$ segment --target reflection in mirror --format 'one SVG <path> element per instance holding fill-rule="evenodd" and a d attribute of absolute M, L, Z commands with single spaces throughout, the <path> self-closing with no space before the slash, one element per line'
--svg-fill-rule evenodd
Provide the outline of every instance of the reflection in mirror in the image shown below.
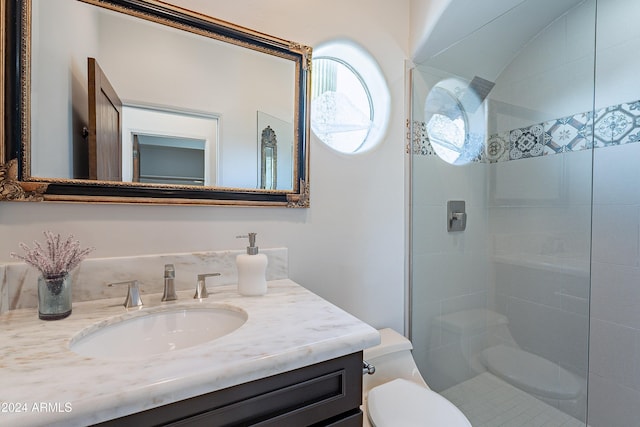
<path fill-rule="evenodd" d="M 95 57 L 104 78 L 123 104 L 154 104 L 177 110 L 192 109 L 219 116 L 224 123 L 221 127 L 219 164 L 213 167 L 221 172 L 220 183 L 211 178 L 212 185 L 247 188 L 257 188 L 257 171 L 254 166 L 257 155 L 254 132 L 256 107 L 268 105 L 275 115 L 287 118 L 293 134 L 295 65 L 289 60 L 248 50 L 239 57 L 237 46 L 128 16 L 74 0 L 33 0 L 32 64 L 32 150 L 31 177 L 82 178 L 81 169 L 87 169 L 81 156 L 70 165 L 70 156 L 59 155 L 70 150 L 64 147 L 73 142 L 81 147 L 78 130 L 85 126 L 85 117 L 92 109 L 91 102 L 87 108 L 86 57 Z M 111 153 L 107 162 L 112 165 L 114 154 L 121 155 L 122 176 L 132 176 L 131 145 L 123 145 L 121 153 Z M 89 148 L 89 179 L 120 180 L 119 173 L 91 173 L 93 162 L 100 169 L 100 151 L 96 161 Z M 112 134 L 113 124 L 107 132 L 90 128 L 90 134 L 102 140 L 89 146 L 105 147 L 104 136 Z M 101 101 L 97 95 L 99 116 L 108 114 L 108 106 L 116 104 L 109 99 Z M 191 133 L 191 128 L 180 125 L 170 133 Z M 58 25 L 73 18 L 74 25 Z M 131 134 L 122 133 L 122 140 L 131 139 Z M 52 154 L 61 159 L 51 163 Z M 128 121 L 125 110 L 121 121 Z M 104 90 L 95 89 L 97 94 L 105 94 Z M 51 139 L 52 134 L 66 137 Z M 89 87 L 89 102 L 93 92 Z M 259 79 L 254 74 L 260 69 Z"/>
<path fill-rule="evenodd" d="M 269 126 L 268 126 L 262 130 L 261 145 L 261 188 L 266 189 L 275 189 L 277 185 L 277 137 L 274 130 Z"/>
<path fill-rule="evenodd" d="M 8 62 L 17 64 L 15 72 L 9 67 L 5 77 L 11 99 L 5 105 L 18 105 L 16 111 L 10 110 L 4 126 L 9 130 L 4 161 L 19 159 L 16 181 L 40 183 L 46 199 L 67 200 L 94 195 L 98 197 L 156 197 L 175 199 L 222 200 L 223 204 L 238 202 L 308 206 L 308 103 L 311 48 L 244 28 L 155 0 L 19 0 L 8 3 Z M 155 119 L 164 126 L 137 125 L 128 115 L 145 109 L 160 115 L 209 119 L 206 130 L 192 127 L 190 120 Z M 265 151 L 272 173 L 263 190 L 261 131 L 269 125 L 276 135 L 276 145 Z"/>
<path fill-rule="evenodd" d="M 134 182 L 161 183 L 204 185 L 205 179 L 204 165 L 205 153 L 205 140 L 178 140 L 171 138 L 136 134 L 133 136 L 134 142 Z"/>
<path fill-rule="evenodd" d="M 80 159 L 78 169 L 88 168 L 88 178 L 93 180 L 122 181 L 122 138 L 121 131 L 122 109 L 122 101 L 104 73 L 94 58 L 87 58 L 88 70 L 88 113 L 89 117 L 88 134 L 88 144 L 87 157 Z"/>
<path fill-rule="evenodd" d="M 291 188 L 292 185 L 293 171 L 291 167 L 293 156 L 293 141 L 292 124 L 264 112 L 258 110 L 258 133 L 260 137 L 258 144 L 260 155 L 258 168 L 261 172 L 260 188 L 267 189 L 281 190 Z"/>
<path fill-rule="evenodd" d="M 201 113 L 161 109 L 156 107 L 125 105 L 123 109 L 123 153 L 133 153 L 129 156 L 123 156 L 123 180 L 128 182 L 165 183 L 216 186 L 217 161 L 218 117 Z"/>

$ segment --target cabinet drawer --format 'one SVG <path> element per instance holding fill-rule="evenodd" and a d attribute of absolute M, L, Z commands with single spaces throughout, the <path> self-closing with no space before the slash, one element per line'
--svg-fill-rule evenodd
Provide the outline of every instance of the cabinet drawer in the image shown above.
<path fill-rule="evenodd" d="M 150 426 L 154 425 L 179 426 L 276 426 L 280 427 L 317 425 L 348 426 L 353 424 L 341 424 L 343 419 L 357 417 L 362 395 L 362 353 L 359 352 L 306 367 L 177 402 L 101 424 L 102 426 L 115 425 Z M 323 420 L 334 420 L 333 423 L 323 424 Z"/>

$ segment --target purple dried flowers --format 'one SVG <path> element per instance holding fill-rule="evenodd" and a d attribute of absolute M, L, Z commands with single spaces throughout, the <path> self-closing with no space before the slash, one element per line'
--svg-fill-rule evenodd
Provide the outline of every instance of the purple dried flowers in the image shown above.
<path fill-rule="evenodd" d="M 95 248 L 90 248 L 80 249 L 80 241 L 74 240 L 72 234 L 64 241 L 59 234 L 55 235 L 50 231 L 43 231 L 46 238 L 46 246 L 34 240 L 34 247 L 30 248 L 22 242 L 18 245 L 25 251 L 25 255 L 21 255 L 11 252 L 11 256 L 22 260 L 41 271 L 42 275 L 46 278 L 64 275 L 68 273 L 80 264 L 80 262 Z"/>

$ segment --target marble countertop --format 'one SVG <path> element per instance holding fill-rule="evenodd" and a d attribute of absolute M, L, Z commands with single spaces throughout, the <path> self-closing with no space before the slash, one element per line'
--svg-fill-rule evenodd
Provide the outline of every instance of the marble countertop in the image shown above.
<path fill-rule="evenodd" d="M 209 289 L 210 297 L 201 301 L 192 299 L 193 291 L 178 292 L 179 301 L 160 303 L 161 294 L 143 295 L 144 309 L 164 305 L 205 307 L 227 305 L 246 311 L 249 317 L 244 325 L 230 334 L 204 344 L 139 360 L 108 360 L 85 357 L 72 352 L 68 347 L 73 336 L 85 328 L 106 319 L 128 313 L 122 305 L 124 298 L 98 300 L 74 304 L 72 316 L 58 321 L 43 321 L 38 319 L 36 309 L 11 310 L 0 317 L 0 425 L 24 426 L 47 425 L 73 426 L 95 423 L 141 411 L 359 351 L 379 343 L 378 331 L 290 280 L 268 281 L 268 294 L 258 297 L 241 297 L 234 286 L 228 285 Z"/>

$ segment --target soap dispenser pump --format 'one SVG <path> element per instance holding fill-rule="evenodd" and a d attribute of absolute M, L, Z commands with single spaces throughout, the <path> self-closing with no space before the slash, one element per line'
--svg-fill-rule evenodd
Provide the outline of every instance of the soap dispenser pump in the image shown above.
<path fill-rule="evenodd" d="M 236 257 L 236 262 L 238 274 L 238 291 L 241 295 L 250 296 L 264 295 L 267 291 L 266 274 L 266 269 L 268 261 L 266 255 L 260 254 L 256 242 L 256 233 L 248 233 L 248 235 L 236 237 L 241 238 L 249 237 L 249 245 L 246 249 L 246 254 L 241 254 Z"/>

